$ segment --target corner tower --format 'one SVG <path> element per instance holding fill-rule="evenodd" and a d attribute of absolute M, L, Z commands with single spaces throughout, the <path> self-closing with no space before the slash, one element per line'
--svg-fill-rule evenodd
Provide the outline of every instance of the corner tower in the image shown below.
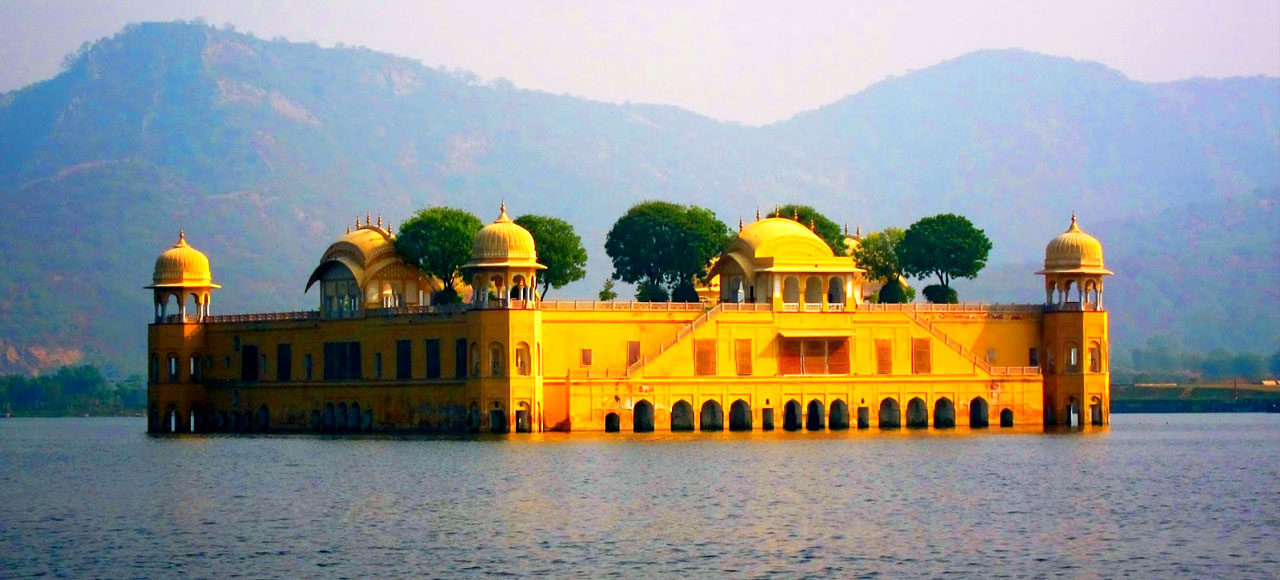
<path fill-rule="evenodd" d="M 180 231 L 177 243 L 156 258 L 152 284 L 145 287 L 153 290 L 155 314 L 154 322 L 148 329 L 149 378 L 148 383 L 148 424 L 150 432 L 183 432 L 200 430 L 199 420 L 204 416 L 205 393 L 201 379 L 206 362 L 202 354 L 204 343 L 204 324 L 210 315 L 211 291 L 221 287 L 213 283 L 208 257 L 186 243 L 184 232 Z"/>
<path fill-rule="evenodd" d="M 482 429 L 497 432 L 516 432 L 542 431 L 543 402 L 541 313 L 538 309 L 537 276 L 545 267 L 537 262 L 535 242 L 531 233 L 511 220 L 503 203 L 498 218 L 474 236 L 471 258 L 461 269 L 471 281 L 473 297 L 468 315 L 478 321 L 470 330 L 469 358 L 471 379 L 469 387 L 478 406 L 486 411 L 480 416 Z"/>
<path fill-rule="evenodd" d="M 1073 213 L 1069 228 L 1050 242 L 1046 248 L 1044 269 L 1036 273 L 1044 276 L 1046 296 L 1042 344 L 1045 391 L 1044 424 L 1080 426 L 1086 424 L 1103 425 L 1110 422 L 1108 316 L 1103 307 L 1103 279 L 1113 273 L 1104 267 L 1103 250 L 1100 241 L 1081 230 Z"/>

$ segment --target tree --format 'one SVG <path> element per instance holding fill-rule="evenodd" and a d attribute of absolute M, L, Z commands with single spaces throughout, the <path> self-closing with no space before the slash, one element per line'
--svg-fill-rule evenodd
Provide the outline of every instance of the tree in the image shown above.
<path fill-rule="evenodd" d="M 433 300 L 436 304 L 453 302 L 456 298 L 454 282 L 458 275 L 458 269 L 469 260 L 474 237 L 482 226 L 480 219 L 464 211 L 446 207 L 422 209 L 402 225 L 395 241 L 395 249 L 408 263 L 417 267 L 426 274 L 443 281 L 444 289 L 434 295 Z"/>
<path fill-rule="evenodd" d="M 637 299 L 662 300 L 683 284 L 692 284 L 695 278 L 705 275 L 708 262 L 719 254 L 730 239 L 729 230 L 710 210 L 695 206 L 683 206 L 666 202 L 650 201 L 635 205 L 617 220 L 607 235 L 605 248 L 614 265 L 613 279 L 643 285 Z"/>
<path fill-rule="evenodd" d="M 813 223 L 813 231 L 829 245 L 837 256 L 845 255 L 847 248 L 844 233 L 841 226 L 810 206 L 794 204 L 789 204 L 777 209 L 781 217 L 793 218 L 806 227 Z"/>
<path fill-rule="evenodd" d="M 611 301 L 617 299 L 617 293 L 614 289 L 615 281 L 611 279 L 606 279 L 602 289 L 598 294 L 598 299 L 601 301 Z"/>
<path fill-rule="evenodd" d="M 985 265 L 992 245 L 982 230 L 975 228 L 967 218 L 951 214 L 941 214 L 919 220 L 908 228 L 897 247 L 899 263 L 904 274 L 922 279 L 935 275 L 944 290 L 934 292 L 935 296 L 946 297 L 954 295 L 948 283 L 955 278 L 974 278 Z"/>
<path fill-rule="evenodd" d="M 869 234 L 863 239 L 854 251 L 855 260 L 859 267 L 867 271 L 867 278 L 884 282 L 879 294 L 879 302 L 884 303 L 905 303 L 914 298 L 914 290 L 905 284 L 898 257 L 898 248 L 905 233 L 901 228 L 887 228 L 882 231 Z"/>
<path fill-rule="evenodd" d="M 588 257 L 580 238 L 570 224 L 557 218 L 527 214 L 517 217 L 514 221 L 532 234 L 535 242 L 538 259 L 547 269 L 539 274 L 537 279 L 541 288 L 540 294 L 544 299 L 551 288 L 559 288 L 585 277 L 585 267 Z"/>

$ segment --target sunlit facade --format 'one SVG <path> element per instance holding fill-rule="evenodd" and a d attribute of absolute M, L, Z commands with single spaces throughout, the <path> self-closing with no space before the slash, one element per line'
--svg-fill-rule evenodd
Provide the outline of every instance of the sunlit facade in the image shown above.
<path fill-rule="evenodd" d="M 600 430 L 604 431 L 806 429 L 1107 424 L 1109 417 L 1108 323 L 1102 300 L 1104 269 L 1101 243 L 1072 224 L 1045 249 L 1045 304 L 877 304 L 866 301 L 873 288 L 851 256 L 835 254 L 810 228 L 788 218 L 770 217 L 744 225 L 712 266 L 701 304 L 541 300 L 535 289 L 542 269 L 531 234 L 509 219 L 504 209 L 475 236 L 471 261 L 462 268 L 461 303 L 431 307 L 431 297 L 444 286 L 403 261 L 395 252 L 393 232 L 367 217 L 326 249 L 305 288 L 319 297 L 316 311 L 214 316 L 209 309 L 214 285 L 208 259 L 181 239 L 155 261 L 155 320 L 149 327 L 149 429 L 154 432 L 269 431 L 359 432 Z"/>

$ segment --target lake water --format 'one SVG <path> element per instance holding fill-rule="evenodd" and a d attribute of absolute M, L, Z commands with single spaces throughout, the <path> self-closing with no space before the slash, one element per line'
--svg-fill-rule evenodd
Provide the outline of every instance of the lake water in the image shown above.
<path fill-rule="evenodd" d="M 1219 415 L 1115 415 L 1110 428 L 1048 433 L 1035 429 L 733 433 L 555 434 L 429 438 L 282 436 L 146 436 L 144 419 L 0 419 L 0 576 L 207 578 L 551 576 L 698 577 L 1273 578 L 1280 574 L 1280 415 L 1223 414 Z"/>

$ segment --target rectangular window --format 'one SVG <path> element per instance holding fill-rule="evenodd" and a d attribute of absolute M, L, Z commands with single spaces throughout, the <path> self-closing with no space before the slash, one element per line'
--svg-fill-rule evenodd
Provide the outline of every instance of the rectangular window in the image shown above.
<path fill-rule="evenodd" d="M 201 368 L 200 359 L 197 355 L 190 358 L 189 365 L 189 374 L 192 381 L 199 381 L 201 376 Z"/>
<path fill-rule="evenodd" d="M 987 348 L 986 361 L 988 363 L 992 363 L 996 362 L 998 355 L 997 348 Z"/>
<path fill-rule="evenodd" d="M 291 368 L 292 364 L 291 357 L 291 344 L 277 344 L 277 375 L 276 380 L 283 382 L 291 381 Z"/>
<path fill-rule="evenodd" d="M 169 382 L 178 382 L 179 378 L 178 359 L 175 354 L 168 357 L 168 378 Z"/>
<path fill-rule="evenodd" d="M 1054 352 L 1051 348 L 1046 354 L 1046 369 L 1048 373 L 1052 373 L 1056 372 L 1056 366 L 1055 361 Z"/>
<path fill-rule="evenodd" d="M 158 358 L 158 356 L 154 353 L 151 354 L 149 366 L 149 373 L 150 381 L 154 383 L 159 383 L 160 372 Z"/>
<path fill-rule="evenodd" d="M 779 370 L 779 374 L 786 375 L 795 375 L 802 374 L 803 368 L 801 360 L 802 352 L 802 346 L 801 341 L 797 340 L 780 339 Z"/>
<path fill-rule="evenodd" d="M 1080 372 L 1080 364 L 1078 352 L 1078 346 L 1070 345 L 1067 351 L 1067 372 L 1076 373 Z"/>
<path fill-rule="evenodd" d="M 1096 373 L 1102 372 L 1100 349 L 1094 345 L 1089 348 L 1089 372 Z"/>
<path fill-rule="evenodd" d="M 1028 366 L 1036 367 L 1039 366 L 1039 361 L 1038 352 L 1036 348 L 1029 348 L 1028 355 Z"/>
<path fill-rule="evenodd" d="M 700 376 L 708 376 L 717 374 L 717 349 L 718 345 L 716 339 L 698 339 L 694 341 L 695 347 L 695 375 Z"/>
<path fill-rule="evenodd" d="M 748 376 L 752 374 L 753 370 L 753 356 L 751 344 L 751 339 L 737 339 L 735 342 L 735 366 L 737 375 L 742 376 Z"/>
<path fill-rule="evenodd" d="M 892 341 L 889 339 L 875 339 L 876 368 L 876 373 L 885 375 L 892 374 Z"/>
<path fill-rule="evenodd" d="M 581 349 L 580 356 L 580 362 L 581 366 L 590 366 L 592 363 L 592 349 Z"/>
<path fill-rule="evenodd" d="M 834 375 L 850 373 L 849 340 L 845 339 L 828 340 L 827 372 Z"/>
<path fill-rule="evenodd" d="M 383 367 L 382 362 L 382 353 L 378 352 L 379 353 L 375 353 L 374 361 L 375 365 L 375 379 L 381 379 L 383 375 L 382 371 Z"/>
<path fill-rule="evenodd" d="M 627 363 L 629 367 L 639 361 L 641 357 L 641 345 L 639 341 L 629 341 L 627 344 Z"/>
<path fill-rule="evenodd" d="M 411 340 L 397 340 L 396 347 L 396 380 L 406 380 L 411 378 L 412 374 L 412 367 L 411 344 Z"/>
<path fill-rule="evenodd" d="M 360 379 L 362 376 L 361 351 L 359 342 L 324 342 L 323 353 L 324 380 L 349 380 Z"/>
<path fill-rule="evenodd" d="M 802 374 L 827 374 L 826 365 L 826 342 L 823 340 L 806 340 L 802 342 Z"/>
<path fill-rule="evenodd" d="M 258 350 L 256 345 L 242 345 L 242 364 L 241 381 L 256 381 L 259 377 L 259 359 Z"/>
<path fill-rule="evenodd" d="M 309 381 L 313 379 L 313 355 L 309 353 L 304 355 L 303 363 L 305 380 Z"/>
<path fill-rule="evenodd" d="M 455 377 L 461 379 L 467 377 L 467 343 L 465 338 L 458 338 L 455 342 Z"/>
<path fill-rule="evenodd" d="M 431 379 L 441 378 L 441 351 L 439 339 L 432 339 L 425 340 L 426 370 L 426 378 Z"/>
<path fill-rule="evenodd" d="M 912 372 L 915 374 L 927 374 L 931 373 L 931 339 L 927 338 L 914 338 L 912 341 Z"/>

